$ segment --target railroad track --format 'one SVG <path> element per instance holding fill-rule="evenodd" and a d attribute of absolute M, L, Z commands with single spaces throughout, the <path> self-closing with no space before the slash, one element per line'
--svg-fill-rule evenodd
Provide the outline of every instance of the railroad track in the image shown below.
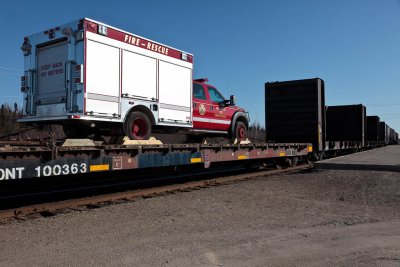
<path fill-rule="evenodd" d="M 14 219 L 26 219 L 39 216 L 44 217 L 52 216 L 68 210 L 82 210 L 96 208 L 107 205 L 130 201 L 140 198 L 146 198 L 178 192 L 185 192 L 209 187 L 234 183 L 258 177 L 297 172 L 313 168 L 312 164 L 305 164 L 283 169 L 275 169 L 261 170 L 256 172 L 239 174 L 220 177 L 198 181 L 192 181 L 178 184 L 168 185 L 152 188 L 131 190 L 129 191 L 112 193 L 95 196 L 64 200 L 50 203 L 44 203 L 14 208 L 0 211 L 0 220 Z"/>

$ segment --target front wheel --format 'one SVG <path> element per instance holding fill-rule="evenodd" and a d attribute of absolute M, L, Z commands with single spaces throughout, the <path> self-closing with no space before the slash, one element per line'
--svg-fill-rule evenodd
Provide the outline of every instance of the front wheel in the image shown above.
<path fill-rule="evenodd" d="M 150 120 L 146 114 L 142 112 L 138 111 L 136 111 L 131 113 L 124 126 L 125 133 L 128 137 L 129 139 L 134 140 L 148 140 L 150 136 L 151 132 L 151 125 Z"/>
<path fill-rule="evenodd" d="M 233 134 L 233 139 L 237 139 L 239 141 L 243 141 L 247 139 L 248 138 L 248 134 L 246 124 L 240 121 L 235 123 L 235 126 Z"/>

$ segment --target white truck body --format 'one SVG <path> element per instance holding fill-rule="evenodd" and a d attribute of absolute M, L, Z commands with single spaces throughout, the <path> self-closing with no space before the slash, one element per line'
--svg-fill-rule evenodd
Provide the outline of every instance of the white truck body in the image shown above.
<path fill-rule="evenodd" d="M 61 122 L 67 120 L 81 120 L 111 122 L 125 122 L 130 111 L 136 108 L 147 109 L 151 114 L 153 124 L 163 126 L 192 127 L 193 118 L 192 109 L 193 55 L 124 31 L 90 19 L 85 18 L 26 37 L 22 49 L 24 53 L 24 67 L 25 73 L 21 80 L 21 90 L 24 94 L 24 116 L 19 122 Z"/>

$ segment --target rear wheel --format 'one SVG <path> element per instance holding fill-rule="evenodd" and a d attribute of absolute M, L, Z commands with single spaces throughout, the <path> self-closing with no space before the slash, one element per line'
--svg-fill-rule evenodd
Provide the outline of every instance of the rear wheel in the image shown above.
<path fill-rule="evenodd" d="M 233 139 L 237 139 L 238 141 L 242 141 L 247 139 L 248 138 L 248 134 L 246 124 L 240 121 L 238 122 L 236 122 L 235 125 Z"/>
<path fill-rule="evenodd" d="M 129 139 L 134 140 L 148 140 L 150 136 L 151 132 L 151 124 L 150 120 L 146 114 L 142 112 L 138 111 L 136 111 L 131 113 L 124 126 L 125 133 L 128 137 Z"/>

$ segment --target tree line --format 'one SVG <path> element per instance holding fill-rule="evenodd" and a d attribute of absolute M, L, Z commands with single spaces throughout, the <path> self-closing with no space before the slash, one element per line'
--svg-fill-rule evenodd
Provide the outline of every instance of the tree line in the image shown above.
<path fill-rule="evenodd" d="M 3 103 L 0 107 L 0 141 L 11 140 L 29 140 L 34 139 L 36 140 L 46 138 L 48 137 L 48 130 L 44 129 L 40 129 L 33 125 L 25 123 L 20 123 L 16 121 L 22 117 L 22 110 L 16 102 L 12 105 L 7 103 Z M 55 131 L 58 136 L 64 136 L 63 130 L 56 126 Z"/>
<path fill-rule="evenodd" d="M 22 113 L 19 108 L 17 102 L 16 104 L 15 102 L 13 106 L 11 106 L 7 103 L 2 103 L 0 109 L 0 135 L 1 137 L 7 135 L 18 132 L 23 129 L 24 126 L 19 123 L 17 123 L 17 119 L 18 119 L 22 117 Z"/>
<path fill-rule="evenodd" d="M 255 121 L 255 122 L 250 123 L 248 130 L 248 136 L 251 142 L 252 141 L 254 143 L 260 143 L 265 142 L 266 138 L 266 131 L 264 127 L 259 122 Z"/>

